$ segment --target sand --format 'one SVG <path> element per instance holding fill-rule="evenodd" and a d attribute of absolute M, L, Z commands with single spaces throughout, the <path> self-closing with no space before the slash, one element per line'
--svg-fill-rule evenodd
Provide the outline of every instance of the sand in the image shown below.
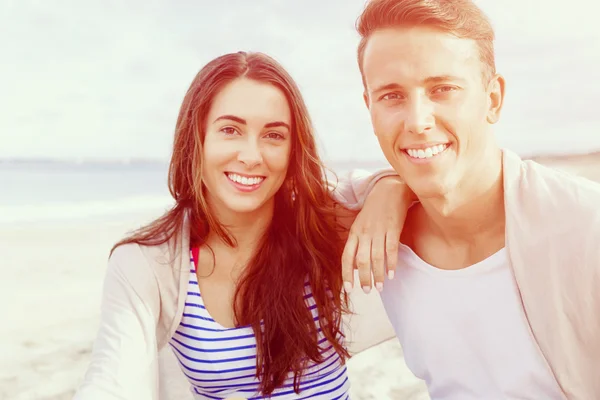
<path fill-rule="evenodd" d="M 0 228 L 0 266 L 4 276 L 0 283 L 0 314 L 5 320 L 0 335 L 0 399 L 21 400 L 60 400 L 71 399 L 84 374 L 89 361 L 91 348 L 98 324 L 101 288 L 108 252 L 114 242 L 130 229 L 148 218 L 129 219 L 125 221 L 97 222 L 92 225 L 70 224 L 61 225 L 35 224 Z M 427 399 L 417 394 L 424 392 L 424 386 L 412 376 L 402 361 L 402 355 L 398 342 L 394 340 L 364 352 L 351 359 L 348 365 L 353 388 L 353 399 Z"/>
<path fill-rule="evenodd" d="M 75 389 L 82 378 L 89 361 L 91 347 L 98 325 L 100 292 L 109 249 L 125 232 L 147 220 L 149 216 L 137 216 L 114 221 L 97 221 L 92 223 L 32 224 L 0 227 L 0 268 L 2 275 L 0 282 L 0 314 L 4 318 L 0 334 L 0 399 L 23 400 L 58 400 L 71 399 Z M 410 373 L 403 360 L 400 346 L 395 338 L 353 357 L 348 364 L 352 388 L 352 398 L 356 400 L 376 399 L 380 400 L 397 399 L 419 400 L 428 398 L 425 386 Z M 544 162 L 600 181 L 600 154 L 585 156 L 538 158 Z"/>
<path fill-rule="evenodd" d="M 90 348 L 98 326 L 100 295 L 108 252 L 113 242 L 126 231 L 129 224 L 111 222 L 84 226 L 69 224 L 61 226 L 31 224 L 24 227 L 8 227 L 0 230 L 0 267 L 3 272 L 3 278 L 0 282 L 0 313 L 5 321 L 0 332 L 0 399 L 22 400 L 29 399 L 70 399 L 89 362 Z"/>

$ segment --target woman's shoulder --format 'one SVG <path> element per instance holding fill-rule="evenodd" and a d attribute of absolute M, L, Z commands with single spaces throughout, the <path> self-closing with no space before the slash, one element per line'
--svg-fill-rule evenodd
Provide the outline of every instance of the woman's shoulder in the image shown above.
<path fill-rule="evenodd" d="M 118 242 L 111 252 L 110 259 L 113 264 L 120 265 L 127 265 L 129 269 L 144 271 L 161 271 L 165 268 L 179 270 L 189 268 L 189 218 L 186 212 L 179 223 L 162 223 L 159 219 L 127 236 Z M 169 225 L 165 229 L 164 225 Z"/>
<path fill-rule="evenodd" d="M 158 283 L 152 260 L 148 258 L 138 243 L 125 243 L 117 246 L 112 252 L 109 258 L 107 270 L 107 283 L 114 281 L 119 282 L 126 287 L 130 288 L 140 296 L 154 292 L 158 289 Z"/>
<path fill-rule="evenodd" d="M 160 347 L 165 343 L 172 328 L 172 322 L 176 320 L 175 316 L 181 311 L 180 298 L 189 278 L 190 264 L 189 248 L 184 250 L 181 240 L 176 242 L 170 240 L 160 244 L 144 245 L 136 243 L 126 243 L 118 245 L 113 251 L 109 259 L 105 285 L 105 290 L 124 294 L 130 299 L 135 299 L 136 304 L 142 305 L 154 315 L 157 324 L 157 336 Z"/>
<path fill-rule="evenodd" d="M 138 263 L 145 259 L 145 258 L 141 250 L 141 246 L 136 243 L 127 243 L 123 244 L 120 244 L 115 247 L 111 253 L 110 257 L 110 261 L 117 264 L 121 264 Z"/>
<path fill-rule="evenodd" d="M 135 275 L 139 276 L 150 275 L 158 276 L 166 274 L 172 275 L 172 271 L 178 271 L 189 269 L 189 250 L 185 250 L 171 241 L 160 244 L 147 245 L 135 243 L 129 243 L 121 244 L 114 248 L 109 259 L 109 266 L 125 272 L 129 275 Z"/>

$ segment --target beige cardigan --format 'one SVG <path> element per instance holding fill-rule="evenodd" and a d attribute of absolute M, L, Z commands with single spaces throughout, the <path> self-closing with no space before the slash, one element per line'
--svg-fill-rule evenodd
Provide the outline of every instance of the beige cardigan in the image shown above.
<path fill-rule="evenodd" d="M 504 177 L 506 224 L 506 246 L 532 335 L 565 395 L 570 400 L 591 400 L 600 399 L 600 184 L 545 167 L 531 161 L 522 161 L 515 153 L 504 150 Z"/>
<path fill-rule="evenodd" d="M 192 399 L 189 385 L 168 343 L 178 326 L 183 312 L 190 272 L 189 246 L 189 226 L 185 220 L 178 247 L 174 253 L 170 242 L 160 246 L 143 246 L 129 244 L 117 247 L 110 258 L 105 278 L 102 298 L 100 327 L 93 349 L 91 362 L 84 379 L 75 396 L 74 400 L 151 400 Z M 372 174 L 357 170 L 351 173 L 348 179 L 341 179 L 334 193 L 337 200 L 349 209 L 360 209 L 367 194 L 379 178 L 396 173 L 388 170 Z M 368 340 L 373 344 L 393 336 L 391 325 L 387 331 L 369 333 Z M 365 335 L 357 335 L 361 346 L 369 347 L 364 342 Z M 369 307 L 381 307 L 375 301 Z M 382 307 L 379 315 L 385 316 Z M 378 320 L 374 325 L 383 326 Z"/>

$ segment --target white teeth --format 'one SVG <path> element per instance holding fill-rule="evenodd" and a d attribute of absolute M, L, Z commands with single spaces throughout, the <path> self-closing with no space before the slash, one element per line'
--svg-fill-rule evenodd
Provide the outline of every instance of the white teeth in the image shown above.
<path fill-rule="evenodd" d="M 439 144 L 441 145 L 432 146 L 425 149 L 407 149 L 406 151 L 410 157 L 424 159 L 430 158 L 444 151 L 448 146 L 448 144 Z"/>
<path fill-rule="evenodd" d="M 227 174 L 227 175 L 229 179 L 235 182 L 240 184 L 249 186 L 256 185 L 261 182 L 265 178 L 261 177 L 244 177 L 236 174 L 230 173 Z"/>

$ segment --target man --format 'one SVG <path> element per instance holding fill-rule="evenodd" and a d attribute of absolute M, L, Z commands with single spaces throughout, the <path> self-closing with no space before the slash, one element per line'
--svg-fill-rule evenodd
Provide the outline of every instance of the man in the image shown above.
<path fill-rule="evenodd" d="M 494 32 L 487 18 L 471 0 L 372 0 L 361 15 L 356 26 L 361 36 L 358 59 L 364 85 L 364 97 L 378 141 L 389 163 L 420 200 L 408 212 L 399 250 L 396 277 L 386 282 L 381 296 L 388 316 L 403 347 L 407 364 L 415 375 L 425 380 L 432 399 L 600 399 L 600 185 L 521 160 L 514 153 L 499 148 L 492 135 L 492 125 L 498 121 L 504 100 L 505 79 L 495 71 L 493 46 Z M 370 277 L 368 263 L 359 263 L 361 277 Z M 351 236 L 346 256 L 357 248 Z M 352 279 L 350 267 L 344 274 L 349 284 Z"/>

